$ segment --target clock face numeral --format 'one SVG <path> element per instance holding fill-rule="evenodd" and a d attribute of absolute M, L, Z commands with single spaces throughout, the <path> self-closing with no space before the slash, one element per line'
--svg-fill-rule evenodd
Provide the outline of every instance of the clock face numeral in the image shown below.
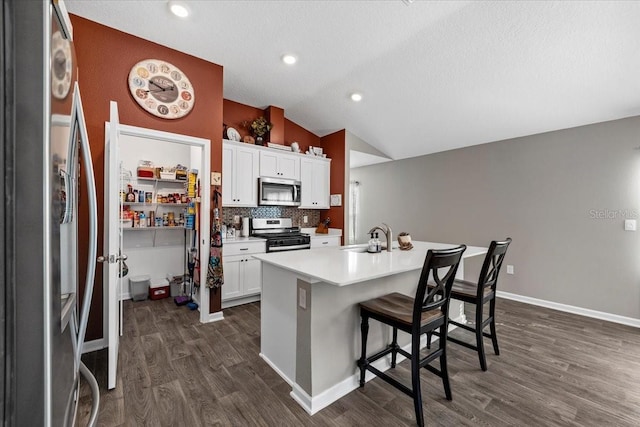
<path fill-rule="evenodd" d="M 132 96 L 141 107 L 150 113 L 162 118 L 171 119 L 183 117 L 191 111 L 195 102 L 195 92 L 187 76 L 180 70 L 170 63 L 153 59 L 146 59 L 134 65 L 129 74 L 129 86 Z"/>
<path fill-rule="evenodd" d="M 138 67 L 136 71 L 139 77 L 143 79 L 147 79 L 149 76 L 149 72 L 146 68 L 142 67 Z"/>

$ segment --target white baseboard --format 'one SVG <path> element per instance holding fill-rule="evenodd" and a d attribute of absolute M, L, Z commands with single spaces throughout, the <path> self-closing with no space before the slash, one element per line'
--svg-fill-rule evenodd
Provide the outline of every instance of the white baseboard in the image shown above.
<path fill-rule="evenodd" d="M 310 396 L 298 385 L 295 382 L 291 383 L 292 389 L 290 395 L 309 415 L 313 415 L 359 387 L 359 371 L 353 375 L 336 384 L 328 389 L 315 396 Z M 372 363 L 372 366 L 383 372 L 391 368 L 391 354 Z M 366 370 L 365 377 L 365 381 L 368 382 L 376 376 L 372 373 Z M 422 335 L 420 345 L 422 349 L 426 346 L 426 335 Z M 411 343 L 409 343 L 401 348 L 409 353 L 411 349 Z M 399 363 L 406 359 L 403 355 L 398 354 L 396 363 Z M 283 374 L 268 361 L 267 361 L 281 377 L 285 378 Z M 432 336 L 432 344 L 438 340 L 438 337 Z M 264 356 L 263 360 L 267 360 Z"/>
<path fill-rule="evenodd" d="M 209 323 L 224 320 L 223 312 L 221 311 L 218 312 L 210 313 L 206 319 L 203 323 Z"/>
<path fill-rule="evenodd" d="M 83 348 L 82 352 L 83 354 L 92 352 L 107 348 L 107 343 L 106 339 L 102 338 L 100 339 L 94 340 L 86 342 L 83 344 Z"/>
<path fill-rule="evenodd" d="M 640 319 L 632 318 L 599 311 L 549 301 L 501 291 L 496 292 L 497 297 L 516 301 L 570 313 L 592 318 L 613 322 L 638 328 L 640 328 Z"/>

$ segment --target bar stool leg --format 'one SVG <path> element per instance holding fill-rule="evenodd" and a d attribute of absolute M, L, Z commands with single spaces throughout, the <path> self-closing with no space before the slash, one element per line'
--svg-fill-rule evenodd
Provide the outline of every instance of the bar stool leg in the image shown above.
<path fill-rule="evenodd" d="M 498 344 L 496 331 L 495 320 L 495 298 L 490 301 L 490 317 L 491 315 L 490 329 L 492 342 L 495 354 L 498 355 L 500 354 Z"/>
<path fill-rule="evenodd" d="M 420 379 L 420 334 L 414 333 L 412 336 L 411 368 L 411 374 L 414 406 L 416 418 L 416 422 L 418 426 L 423 427 L 424 425 L 424 420 L 422 406 L 421 388 Z"/>
<path fill-rule="evenodd" d="M 363 387 L 365 383 L 365 378 L 366 368 L 368 364 L 366 357 L 366 346 L 369 327 L 368 320 L 369 320 L 368 315 L 361 313 L 361 357 L 358 363 L 360 370 L 360 378 L 359 383 L 360 387 Z"/>
<path fill-rule="evenodd" d="M 476 322 L 475 327 L 476 341 L 477 351 L 482 371 L 487 371 L 487 367 L 484 348 L 483 339 L 482 316 L 483 306 L 480 304 L 476 304 Z"/>
<path fill-rule="evenodd" d="M 392 353 L 391 368 L 396 368 L 397 353 L 398 347 L 397 340 L 397 336 L 398 332 L 396 327 L 393 327 L 392 349 Z"/>
<path fill-rule="evenodd" d="M 429 349 L 431 348 L 431 342 L 432 334 L 431 332 L 427 332 L 426 337 L 427 335 L 426 348 Z"/>
<path fill-rule="evenodd" d="M 452 400 L 452 396 L 448 373 L 447 357 L 446 350 L 446 339 L 440 339 L 440 343 L 439 348 L 443 349 L 440 358 L 440 369 L 446 398 L 450 401 Z M 447 326 L 445 323 L 440 329 L 440 336 L 443 337 L 445 336 Z"/>

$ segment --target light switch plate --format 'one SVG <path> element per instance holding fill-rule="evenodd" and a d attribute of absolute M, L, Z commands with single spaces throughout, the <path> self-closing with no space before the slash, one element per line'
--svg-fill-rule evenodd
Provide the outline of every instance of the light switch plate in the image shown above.
<path fill-rule="evenodd" d="M 306 303 L 306 290 L 302 288 L 298 288 L 299 290 L 299 300 L 298 304 L 300 308 L 305 309 L 307 308 Z"/>
<path fill-rule="evenodd" d="M 332 194 L 330 197 L 330 206 L 341 206 L 342 204 L 342 195 L 340 194 Z"/>
<path fill-rule="evenodd" d="M 636 220 L 634 219 L 628 219 L 624 221 L 624 230 L 627 231 L 636 231 Z"/>
<path fill-rule="evenodd" d="M 507 265 L 507 274 L 513 275 L 514 273 L 514 266 L 512 265 Z"/>

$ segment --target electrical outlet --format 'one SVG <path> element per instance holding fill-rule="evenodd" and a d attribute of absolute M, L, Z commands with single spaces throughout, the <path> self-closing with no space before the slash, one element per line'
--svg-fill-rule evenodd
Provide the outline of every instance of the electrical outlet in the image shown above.
<path fill-rule="evenodd" d="M 299 288 L 299 303 L 298 303 L 300 308 L 305 309 L 307 308 L 306 301 L 306 290 L 302 288 Z"/>
<path fill-rule="evenodd" d="M 507 274 L 513 275 L 514 273 L 514 266 L 512 265 L 507 265 Z"/>
<path fill-rule="evenodd" d="M 306 214 L 304 217 L 303 215 L 303 220 L 304 224 L 307 224 L 308 222 L 308 217 Z"/>
<path fill-rule="evenodd" d="M 240 222 L 240 216 L 238 215 L 234 215 L 233 220 L 234 224 L 236 224 Z"/>

